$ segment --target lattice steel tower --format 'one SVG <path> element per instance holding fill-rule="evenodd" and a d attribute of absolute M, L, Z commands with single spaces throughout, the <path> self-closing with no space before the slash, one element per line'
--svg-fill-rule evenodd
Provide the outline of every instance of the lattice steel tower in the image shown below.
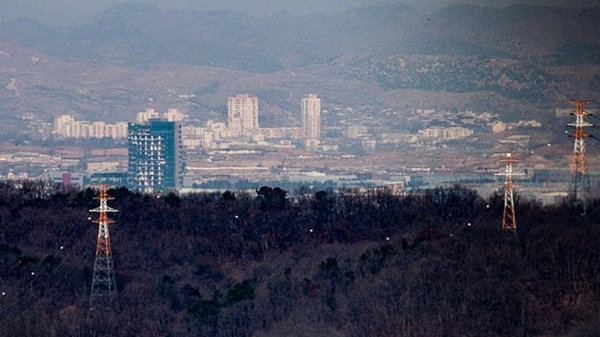
<path fill-rule="evenodd" d="M 517 173 L 513 172 L 512 164 L 519 161 L 517 158 L 513 157 L 511 153 L 506 153 L 503 157 L 503 161 L 506 163 L 505 172 L 501 173 L 496 173 L 495 175 L 505 177 L 504 190 L 504 204 L 502 220 L 502 229 L 507 230 L 511 230 L 516 232 L 517 226 L 514 199 L 514 184 L 512 180 L 512 176 L 522 175 L 522 173 Z"/>
<path fill-rule="evenodd" d="M 109 232 L 109 225 L 115 222 L 108 218 L 107 212 L 118 212 L 107 205 L 107 201 L 114 199 L 107 194 L 107 186 L 101 184 L 98 188 L 100 194 L 93 199 L 99 200 L 100 206 L 89 211 L 99 213 L 98 219 L 92 221 L 98 224 L 98 234 L 96 255 L 89 304 L 90 315 L 97 312 L 118 311 L 118 304 L 115 279 L 112 256 Z"/>
<path fill-rule="evenodd" d="M 587 157 L 585 145 L 585 139 L 588 135 L 583 128 L 588 127 L 593 127 L 593 125 L 585 120 L 585 116 L 590 114 L 582 109 L 590 101 L 584 100 L 570 100 L 571 103 L 575 104 L 576 110 L 570 115 L 574 115 L 576 119 L 575 123 L 568 124 L 568 126 L 575 127 L 575 131 L 571 135 L 574 139 L 574 147 L 571 164 L 572 184 L 572 194 L 573 200 L 581 199 L 583 200 L 590 196 L 590 185 L 589 176 L 587 170 Z"/>

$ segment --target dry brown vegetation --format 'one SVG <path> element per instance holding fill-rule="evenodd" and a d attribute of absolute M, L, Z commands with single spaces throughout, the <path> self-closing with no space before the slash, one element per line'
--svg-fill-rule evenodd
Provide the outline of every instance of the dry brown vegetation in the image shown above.
<path fill-rule="evenodd" d="M 110 205 L 120 211 L 111 230 L 121 311 L 95 320 L 87 320 L 87 305 L 94 255 L 96 227 L 86 219 L 95 203 L 93 190 L 48 192 L 39 184 L 26 183 L 19 188 L 6 184 L 0 185 L 0 292 L 0 336 L 368 336 L 592 336 L 598 329 L 600 302 L 600 264 L 597 243 L 600 236 L 598 201 L 591 202 L 585 215 L 578 206 L 568 203 L 546 206 L 525 200 L 518 200 L 519 235 L 499 230 L 502 201 L 497 195 L 486 201 L 471 190 L 460 187 L 437 189 L 403 197 L 374 191 L 359 194 L 320 192 L 309 196 L 291 197 L 278 188 L 263 187 L 254 195 L 234 193 L 147 196 L 120 189 L 110 191 L 117 198 Z"/>

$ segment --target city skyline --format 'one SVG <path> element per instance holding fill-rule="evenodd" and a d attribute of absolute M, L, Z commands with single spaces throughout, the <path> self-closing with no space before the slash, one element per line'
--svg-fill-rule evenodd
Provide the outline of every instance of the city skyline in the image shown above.
<path fill-rule="evenodd" d="M 511 151 L 528 153 L 522 164 L 530 171 L 531 193 L 551 201 L 568 191 L 567 182 L 541 187 L 544 177 L 561 176 L 568 165 L 571 144 L 565 134 L 570 110 L 566 97 L 595 98 L 594 9 L 519 6 L 496 8 L 458 5 L 426 12 L 404 6 L 376 5 L 311 16 L 293 11 L 266 17 L 220 12 L 190 11 L 134 5 L 115 7 L 86 24 L 56 29 L 23 21 L 0 25 L 0 68 L 7 76 L 0 93 L 5 105 L 2 158 L 7 158 L 0 174 L 4 177 L 44 177 L 49 174 L 56 183 L 66 173 L 85 184 L 102 176 L 119 182 L 128 163 L 123 121 L 136 119 L 139 124 L 158 117 L 182 122 L 182 140 L 186 161 L 182 182 L 186 190 L 268 181 L 274 184 L 326 182 L 335 186 L 391 186 L 402 189 L 475 181 L 483 194 L 493 192 L 494 184 L 485 173 L 495 170 L 494 155 Z M 557 29 L 542 34 L 546 20 L 553 20 Z M 595 174 L 599 161 L 590 155 L 590 171 Z M 316 92 L 312 110 L 305 102 Z M 568 19 L 577 16 L 582 25 L 573 25 Z M 236 102 L 235 96 L 244 93 L 249 96 Z M 565 48 L 565 41 L 572 41 L 572 48 Z M 596 150 L 590 138 L 590 153 Z"/>

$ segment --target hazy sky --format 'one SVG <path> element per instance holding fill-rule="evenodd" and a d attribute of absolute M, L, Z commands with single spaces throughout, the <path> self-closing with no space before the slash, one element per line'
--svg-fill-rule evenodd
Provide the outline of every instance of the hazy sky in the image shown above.
<path fill-rule="evenodd" d="M 438 8 L 457 3 L 469 3 L 484 6 L 506 6 L 517 3 L 523 3 L 570 6 L 591 6 L 598 5 L 598 0 L 300 0 L 160 0 L 139 0 L 135 1 L 127 0 L 0 0 L 0 19 L 6 20 L 18 17 L 24 17 L 52 24 L 70 24 L 88 21 L 96 14 L 111 7 L 125 3 L 141 3 L 153 5 L 163 8 L 185 9 L 198 11 L 211 10 L 231 10 L 245 13 L 256 16 L 263 16 L 284 10 L 295 13 L 332 12 L 345 10 L 353 7 L 378 4 L 405 3 L 424 11 Z"/>

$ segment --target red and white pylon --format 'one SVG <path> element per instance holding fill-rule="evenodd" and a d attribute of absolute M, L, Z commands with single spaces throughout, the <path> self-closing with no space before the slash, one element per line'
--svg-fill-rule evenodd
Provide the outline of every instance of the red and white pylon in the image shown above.
<path fill-rule="evenodd" d="M 114 271 L 109 232 L 109 225 L 115 222 L 108 218 L 107 212 L 118 212 L 107 205 L 107 201 L 114 199 L 107 194 L 107 186 L 101 184 L 98 188 L 100 193 L 95 199 L 99 200 L 100 206 L 89 211 L 99 213 L 98 219 L 92 221 L 98 224 L 98 230 L 97 245 L 92 284 L 89 302 L 89 309 L 91 315 L 98 312 L 114 311 L 118 310 L 118 304 Z"/>
<path fill-rule="evenodd" d="M 514 197 L 514 189 L 513 176 L 524 175 L 521 173 L 515 173 L 513 170 L 512 164 L 519 161 L 517 158 L 513 157 L 511 153 L 506 153 L 503 157 L 503 161 L 506 163 L 505 172 L 501 173 L 496 173 L 495 175 L 505 177 L 504 188 L 504 204 L 502 220 L 502 230 L 511 230 L 516 232 L 517 226 Z"/>
<path fill-rule="evenodd" d="M 582 109 L 590 101 L 584 100 L 570 100 L 571 103 L 575 104 L 576 110 L 570 114 L 576 117 L 576 122 L 567 125 L 576 129 L 570 136 L 574 138 L 574 148 L 571 163 L 572 185 L 573 200 L 582 199 L 586 199 L 590 194 L 590 187 L 589 176 L 587 171 L 588 167 L 585 143 L 585 139 L 588 135 L 583 128 L 588 127 L 593 127 L 594 125 L 586 121 L 585 116 L 590 114 Z"/>

